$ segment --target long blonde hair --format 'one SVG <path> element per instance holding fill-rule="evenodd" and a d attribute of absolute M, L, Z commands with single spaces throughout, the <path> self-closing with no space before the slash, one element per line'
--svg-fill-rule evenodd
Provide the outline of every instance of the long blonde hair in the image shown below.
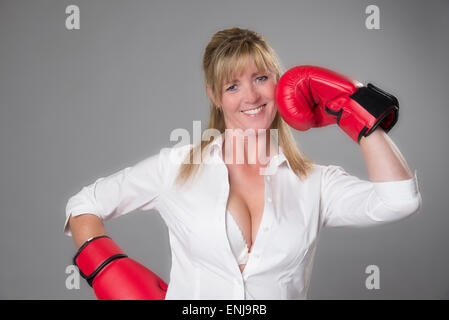
<path fill-rule="evenodd" d="M 277 83 L 281 74 L 281 67 L 275 51 L 267 44 L 262 35 L 248 29 L 232 28 L 219 31 L 213 35 L 205 50 L 202 62 L 206 85 L 211 91 L 216 101 L 221 101 L 222 95 L 222 85 L 230 79 L 236 73 L 241 73 L 246 67 L 251 58 L 260 72 L 268 70 L 274 73 Z M 302 155 L 298 147 L 289 127 L 277 111 L 275 117 L 269 129 L 278 129 L 278 142 L 294 173 L 301 179 L 306 178 L 312 167 L 313 162 Z M 178 185 L 183 184 L 197 172 L 201 163 L 194 163 L 193 156 L 197 152 L 203 155 L 203 150 L 212 142 L 214 137 L 207 141 L 202 141 L 191 148 L 187 157 L 180 167 L 176 181 Z M 222 111 L 214 103 L 210 98 L 210 113 L 207 129 L 216 129 L 222 134 L 226 129 Z"/>

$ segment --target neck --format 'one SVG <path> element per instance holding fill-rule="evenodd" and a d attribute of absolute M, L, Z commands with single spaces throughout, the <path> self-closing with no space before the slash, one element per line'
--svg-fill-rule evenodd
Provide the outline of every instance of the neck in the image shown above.
<path fill-rule="evenodd" d="M 269 129 L 252 134 L 248 134 L 239 130 L 226 130 L 223 136 L 223 147 L 222 145 L 223 158 L 227 165 L 231 165 L 248 168 L 255 169 L 266 166 L 271 158 L 278 153 L 276 137 L 272 136 Z"/>

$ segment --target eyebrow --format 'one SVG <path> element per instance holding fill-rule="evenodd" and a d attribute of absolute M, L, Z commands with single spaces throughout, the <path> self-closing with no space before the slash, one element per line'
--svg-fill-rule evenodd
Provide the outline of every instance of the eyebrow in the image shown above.
<path fill-rule="evenodd" d="M 234 79 L 232 80 L 231 80 L 225 83 L 225 85 L 231 83 L 235 82 L 239 82 L 239 81 L 238 79 Z M 253 77 L 259 74 L 265 73 L 263 72 L 256 72 L 252 74 L 251 77 Z"/>

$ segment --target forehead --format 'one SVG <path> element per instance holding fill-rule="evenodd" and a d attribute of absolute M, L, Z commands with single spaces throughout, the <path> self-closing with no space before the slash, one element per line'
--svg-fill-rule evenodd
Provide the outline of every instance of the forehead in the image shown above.
<path fill-rule="evenodd" d="M 238 81 L 238 78 L 245 76 L 243 75 L 253 77 L 262 72 L 266 72 L 267 68 L 265 64 L 260 62 L 258 63 L 252 58 L 241 58 L 233 63 L 229 63 L 223 75 L 223 80 L 225 83 L 230 82 Z"/>
<path fill-rule="evenodd" d="M 251 77 L 251 78 L 265 71 L 266 70 L 260 70 L 254 65 L 250 66 L 249 66 L 245 69 L 239 71 L 235 71 L 230 78 L 229 81 L 238 81 L 240 77 L 246 76 Z"/>

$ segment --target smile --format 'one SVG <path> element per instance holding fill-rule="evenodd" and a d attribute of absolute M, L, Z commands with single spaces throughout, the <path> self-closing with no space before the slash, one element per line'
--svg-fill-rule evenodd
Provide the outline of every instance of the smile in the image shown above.
<path fill-rule="evenodd" d="M 258 114 L 262 112 L 261 111 L 266 107 L 266 104 L 264 104 L 259 107 L 254 109 L 244 111 L 240 111 L 243 113 L 247 115 L 253 116 Z"/>

